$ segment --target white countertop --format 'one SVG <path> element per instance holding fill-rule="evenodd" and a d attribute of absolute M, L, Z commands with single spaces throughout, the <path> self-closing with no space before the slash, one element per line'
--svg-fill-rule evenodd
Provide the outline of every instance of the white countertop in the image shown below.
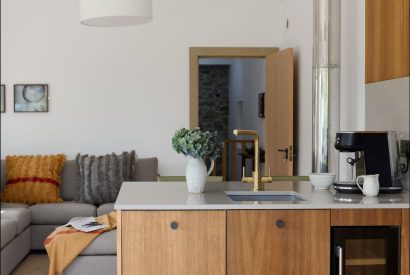
<path fill-rule="evenodd" d="M 120 210 L 195 210 L 228 209 L 325 209 L 378 208 L 409 208 L 409 192 L 404 191 L 398 194 L 380 194 L 376 197 L 368 197 L 358 194 L 342 194 L 336 193 L 333 189 L 322 191 L 313 191 L 310 182 L 277 182 L 266 184 L 264 190 L 269 191 L 287 191 L 296 192 L 303 196 L 306 200 L 305 201 L 259 202 L 249 202 L 233 201 L 226 195 L 224 191 L 243 191 L 250 190 L 251 185 L 238 182 L 230 182 L 208 183 L 204 193 L 198 194 L 192 194 L 187 192 L 186 182 L 124 182 L 115 203 L 115 209 Z"/>

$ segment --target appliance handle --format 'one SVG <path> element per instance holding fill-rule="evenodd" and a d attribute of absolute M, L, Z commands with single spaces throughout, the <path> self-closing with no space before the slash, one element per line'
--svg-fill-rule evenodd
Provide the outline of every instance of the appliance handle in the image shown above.
<path fill-rule="evenodd" d="M 339 267 L 338 271 L 338 275 L 343 275 L 343 248 L 340 246 L 336 246 L 335 249 L 335 254 L 337 258 L 338 256 Z"/>

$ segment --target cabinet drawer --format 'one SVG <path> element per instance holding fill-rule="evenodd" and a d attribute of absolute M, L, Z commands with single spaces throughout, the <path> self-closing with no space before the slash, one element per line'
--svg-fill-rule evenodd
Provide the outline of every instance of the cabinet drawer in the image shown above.
<path fill-rule="evenodd" d="M 401 226 L 401 209 L 335 209 L 331 211 L 331 225 L 334 226 Z"/>

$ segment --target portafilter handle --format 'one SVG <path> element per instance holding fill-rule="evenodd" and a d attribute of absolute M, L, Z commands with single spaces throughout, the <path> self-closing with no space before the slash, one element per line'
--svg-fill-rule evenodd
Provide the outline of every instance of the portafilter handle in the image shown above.
<path fill-rule="evenodd" d="M 359 155 L 355 158 L 349 157 L 345 161 L 351 165 L 351 179 L 354 180 L 355 180 L 354 173 L 354 167 L 357 162 L 361 159 L 361 157 L 360 150 L 357 155 Z"/>

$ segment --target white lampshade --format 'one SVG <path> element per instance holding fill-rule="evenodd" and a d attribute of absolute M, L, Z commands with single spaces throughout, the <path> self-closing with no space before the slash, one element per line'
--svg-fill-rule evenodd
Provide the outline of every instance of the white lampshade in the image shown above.
<path fill-rule="evenodd" d="M 152 0 L 80 0 L 80 16 L 82 24 L 92 26 L 122 26 L 146 23 L 152 19 Z"/>

